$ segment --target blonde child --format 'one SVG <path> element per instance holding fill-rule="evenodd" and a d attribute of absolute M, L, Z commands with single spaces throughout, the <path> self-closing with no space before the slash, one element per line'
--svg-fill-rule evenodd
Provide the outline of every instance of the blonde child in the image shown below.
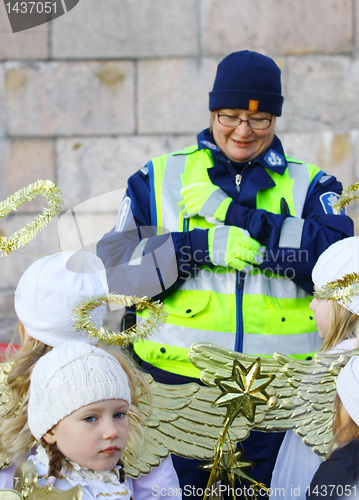
<path fill-rule="evenodd" d="M 66 490 L 78 484 L 83 486 L 83 500 L 94 500 L 100 496 L 114 499 L 130 500 L 132 493 L 124 481 L 122 455 L 126 447 L 137 456 L 141 450 L 144 440 L 144 432 L 139 423 L 137 412 L 133 413 L 131 402 L 131 391 L 126 373 L 116 359 L 104 350 L 81 342 L 68 342 L 54 349 L 40 358 L 32 371 L 28 407 L 28 423 L 30 431 L 40 444 L 35 455 L 29 457 L 33 462 L 41 485 L 50 483 L 62 490 Z"/>
<path fill-rule="evenodd" d="M 288 431 L 280 448 L 272 475 L 271 488 L 271 500 L 280 494 L 282 498 L 291 498 L 294 494 L 297 499 L 306 500 L 306 490 L 309 485 L 314 473 L 322 462 L 321 458 L 312 452 L 311 448 L 305 445 L 299 436 L 292 431 Z M 323 301 L 313 298 L 310 307 L 314 313 L 313 317 L 315 321 L 319 336 L 324 340 L 320 350 L 329 354 L 334 354 L 358 348 L 359 304 L 359 297 L 355 297 L 349 308 L 339 301 Z M 337 242 L 329 247 L 319 258 L 312 272 L 312 278 L 316 289 L 320 289 L 323 285 L 341 278 L 345 275 L 354 272 L 359 272 L 359 237 L 351 237 Z"/>
<path fill-rule="evenodd" d="M 306 498 L 330 498 L 334 500 L 340 498 L 357 498 L 359 494 L 359 356 L 353 356 L 339 374 L 337 378 L 336 387 L 337 391 L 333 424 L 333 436 L 332 447 L 337 444 L 337 447 L 321 465 L 315 474 L 306 493 Z"/>
<path fill-rule="evenodd" d="M 0 488 L 12 488 L 13 476 L 17 465 L 25 459 L 34 441 L 27 424 L 27 411 L 30 377 L 36 362 L 53 348 L 69 341 L 80 341 L 93 344 L 95 340 L 90 339 L 86 331 L 78 331 L 73 327 L 72 311 L 76 304 L 87 296 L 107 294 L 108 290 L 103 264 L 96 255 L 86 252 L 61 252 L 36 260 L 25 272 L 19 281 L 15 294 L 15 309 L 19 320 L 16 329 L 21 338 L 21 350 L 13 357 L 14 363 L 8 377 L 8 385 L 11 404 L 6 413 L 1 415 L 0 424 L 0 453 L 7 455 L 12 465 L 0 471 Z M 146 500 L 152 496 L 153 488 L 162 485 L 164 491 L 179 492 L 179 482 L 170 457 L 162 461 L 160 466 L 151 470 L 150 474 L 141 476 L 133 481 L 133 492 L 135 500 Z M 148 386 L 142 374 L 135 366 L 123 350 L 110 351 L 119 361 L 127 374 L 131 390 L 132 404 L 134 411 L 139 406 L 136 391 L 145 395 L 150 393 Z M 93 311 L 91 315 L 97 327 L 101 326 L 107 309 L 103 306 Z M 137 409 L 140 420 L 140 413 Z"/>

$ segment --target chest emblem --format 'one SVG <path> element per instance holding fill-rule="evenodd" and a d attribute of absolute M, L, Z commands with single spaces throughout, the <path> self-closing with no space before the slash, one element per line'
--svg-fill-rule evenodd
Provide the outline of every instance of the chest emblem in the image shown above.
<path fill-rule="evenodd" d="M 266 156 L 265 155 L 264 160 L 271 166 L 281 166 L 285 165 L 284 157 L 281 155 L 275 152 L 274 150 L 270 149 Z"/>

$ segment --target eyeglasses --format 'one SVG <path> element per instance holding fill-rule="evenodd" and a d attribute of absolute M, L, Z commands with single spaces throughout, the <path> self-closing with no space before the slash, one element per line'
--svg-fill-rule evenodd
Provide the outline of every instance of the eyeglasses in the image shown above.
<path fill-rule="evenodd" d="M 220 114 L 217 110 L 217 115 L 219 123 L 227 127 L 237 128 L 242 122 L 246 122 L 251 129 L 256 130 L 262 130 L 266 129 L 270 126 L 272 121 L 272 117 L 270 118 L 251 118 L 248 120 L 244 120 L 236 116 L 230 115 Z"/>

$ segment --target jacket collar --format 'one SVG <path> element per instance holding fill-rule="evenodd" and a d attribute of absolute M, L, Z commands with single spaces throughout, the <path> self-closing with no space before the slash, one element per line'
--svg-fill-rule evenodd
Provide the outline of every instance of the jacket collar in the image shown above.
<path fill-rule="evenodd" d="M 253 165 L 259 165 L 281 175 L 284 173 L 287 167 L 287 162 L 281 142 L 277 136 L 274 136 L 273 140 L 269 148 L 258 157 L 250 162 L 244 163 L 238 163 L 230 162 L 216 144 L 210 129 L 204 129 L 197 137 L 198 145 L 198 149 L 209 149 L 213 152 L 213 156 L 232 164 L 234 168 L 238 167 L 243 168 L 250 164 Z"/>

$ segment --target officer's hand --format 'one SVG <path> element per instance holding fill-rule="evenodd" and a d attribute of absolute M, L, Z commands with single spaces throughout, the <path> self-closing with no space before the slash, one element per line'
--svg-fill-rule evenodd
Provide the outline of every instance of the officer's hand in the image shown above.
<path fill-rule="evenodd" d="M 232 200 L 226 193 L 217 186 L 216 186 L 211 183 L 202 182 L 189 185 L 183 188 L 180 193 L 182 198 L 178 205 L 182 208 L 180 215 L 187 218 L 197 214 L 201 216 L 209 219 L 209 221 L 216 219 L 219 221 L 224 222 L 228 208 Z"/>
<path fill-rule="evenodd" d="M 240 271 L 249 272 L 253 269 L 253 263 L 258 265 L 263 262 L 264 258 L 265 247 L 261 246 L 258 241 L 250 237 L 248 231 L 234 226 L 217 226 L 210 229 L 208 233 L 208 238 L 209 258 L 213 264 L 225 267 L 229 266 Z"/>

